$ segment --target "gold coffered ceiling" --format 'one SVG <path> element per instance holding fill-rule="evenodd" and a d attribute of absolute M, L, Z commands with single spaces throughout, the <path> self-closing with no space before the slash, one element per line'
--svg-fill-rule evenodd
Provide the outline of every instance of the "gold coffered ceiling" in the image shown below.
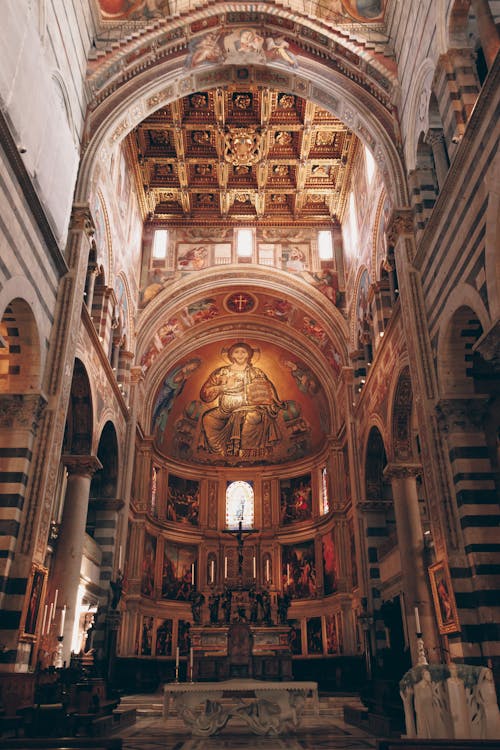
<path fill-rule="evenodd" d="M 256 220 L 277 224 L 297 222 L 330 224 L 334 221 L 341 221 L 349 187 L 352 164 L 359 141 L 343 123 L 323 109 L 295 95 L 254 86 L 194 93 L 159 110 L 142 122 L 127 138 L 133 159 L 139 197 L 144 217 L 162 224 L 180 226 L 184 223 L 232 221 L 249 222 Z"/>

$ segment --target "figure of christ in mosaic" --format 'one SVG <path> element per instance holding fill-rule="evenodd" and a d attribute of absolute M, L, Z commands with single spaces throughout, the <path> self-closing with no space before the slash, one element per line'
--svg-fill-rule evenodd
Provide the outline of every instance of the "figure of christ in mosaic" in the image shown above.
<path fill-rule="evenodd" d="M 223 455 L 257 459 L 270 455 L 282 438 L 277 422 L 278 413 L 286 406 L 279 398 L 274 385 L 263 371 L 252 364 L 254 350 L 247 344 L 239 342 L 230 347 L 227 354 L 230 364 L 218 368 L 212 372 L 202 387 L 200 393 L 200 398 L 206 403 L 217 401 L 217 406 L 206 411 L 202 417 L 201 448 L 211 453 Z"/>

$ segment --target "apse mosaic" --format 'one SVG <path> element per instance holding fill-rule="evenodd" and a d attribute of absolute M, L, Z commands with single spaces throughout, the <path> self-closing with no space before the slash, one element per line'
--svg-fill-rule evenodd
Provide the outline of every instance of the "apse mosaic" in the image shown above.
<path fill-rule="evenodd" d="M 152 431 L 158 449 L 169 457 L 203 464 L 222 465 L 269 464 L 293 461 L 311 454 L 320 448 L 328 429 L 326 397 L 315 376 L 300 359 L 293 358 L 275 345 L 263 345 L 235 340 L 224 345 L 208 345 L 196 351 L 196 355 L 180 363 L 166 375 L 155 402 L 152 418 Z M 291 505 L 286 515 L 291 520 L 299 520 L 299 511 L 293 512 Z M 302 517 L 310 515 L 310 493 L 309 489 L 308 509 L 302 509 Z M 196 524 L 193 515 L 188 521 Z M 172 502 L 172 512 L 176 512 Z"/>

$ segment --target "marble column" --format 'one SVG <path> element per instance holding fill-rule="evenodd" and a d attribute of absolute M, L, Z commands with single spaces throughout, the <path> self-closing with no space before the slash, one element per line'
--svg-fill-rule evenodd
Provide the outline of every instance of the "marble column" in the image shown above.
<path fill-rule="evenodd" d="M 76 613 L 75 609 L 77 601 L 83 550 L 91 480 L 94 472 L 103 467 L 96 456 L 89 455 L 66 455 L 61 458 L 68 471 L 67 486 L 53 575 L 53 588 L 58 590 L 57 607 L 51 634 L 55 637 L 63 635 L 63 645 L 62 660 L 69 664 L 72 636 Z M 62 629 L 62 608 L 66 606 L 64 625 Z"/>
<path fill-rule="evenodd" d="M 413 663 L 417 664 L 417 651 L 415 615 L 415 607 L 418 607 L 424 643 L 432 658 L 437 652 L 437 644 L 435 634 L 434 616 L 424 563 L 424 541 L 416 479 L 422 468 L 417 464 L 396 463 L 388 464 L 383 474 L 390 479 L 395 512 L 402 576 L 402 586 L 404 593 L 406 619 L 408 624 L 410 645 Z"/>
<path fill-rule="evenodd" d="M 441 128 L 432 128 L 427 131 L 425 140 L 430 144 L 432 151 L 439 190 L 442 191 L 449 168 L 449 163 L 448 156 L 446 151 L 444 133 Z"/>

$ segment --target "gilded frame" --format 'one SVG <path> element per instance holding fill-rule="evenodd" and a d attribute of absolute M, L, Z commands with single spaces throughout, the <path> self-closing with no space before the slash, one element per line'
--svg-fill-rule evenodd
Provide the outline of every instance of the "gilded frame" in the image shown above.
<path fill-rule="evenodd" d="M 435 563 L 428 568 L 434 605 L 438 627 L 440 634 L 448 634 L 458 632 L 460 629 L 455 598 L 453 590 L 449 568 L 445 561 L 441 561 Z"/>
<path fill-rule="evenodd" d="M 42 604 L 44 600 L 47 580 L 47 568 L 41 565 L 33 563 L 27 587 L 27 595 L 25 598 L 21 622 L 21 637 L 25 640 L 35 640 L 37 636 L 37 632 L 39 624 L 40 614 L 42 610 Z"/>

